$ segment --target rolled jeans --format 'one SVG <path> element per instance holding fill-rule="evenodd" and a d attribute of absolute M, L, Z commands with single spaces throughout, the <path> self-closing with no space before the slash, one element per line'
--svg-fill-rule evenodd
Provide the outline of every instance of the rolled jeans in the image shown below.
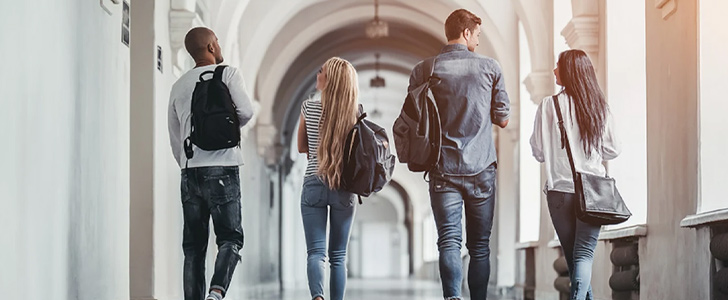
<path fill-rule="evenodd" d="M 462 269 L 461 251 L 462 237 L 462 213 L 464 204 L 467 238 L 466 246 L 469 252 L 470 258 L 468 273 L 468 285 L 472 300 L 484 300 L 487 296 L 487 290 L 490 273 L 490 252 L 489 245 L 494 214 L 496 165 L 493 164 L 477 175 L 471 176 L 455 176 L 436 174 L 430 174 L 430 195 L 432 208 L 438 233 L 439 267 L 444 299 L 461 299 Z"/>
<path fill-rule="evenodd" d="M 589 300 L 593 299 L 592 291 L 590 283 L 591 279 L 594 254 L 601 226 L 588 224 L 583 222 L 576 217 L 575 208 L 577 199 L 575 194 L 553 191 L 549 191 L 547 195 L 548 206 L 552 221 L 559 239 L 568 266 L 571 284 L 570 297 L 571 300 Z"/>
<path fill-rule="evenodd" d="M 183 169 L 181 175 L 181 191 L 184 220 L 183 239 L 184 264 L 183 268 L 184 300 L 203 300 L 207 292 L 205 286 L 205 261 L 209 235 L 209 221 L 212 217 L 218 250 L 210 289 L 218 289 L 225 295 L 229 286 L 235 268 L 240 259 L 239 251 L 243 246 L 243 232 L 241 214 L 241 196 L 239 174 L 239 170 L 237 166 L 204 167 Z"/>
<path fill-rule="evenodd" d="M 330 220 L 328 253 L 330 265 L 330 292 L 332 300 L 340 300 L 344 299 L 347 275 L 346 258 L 348 244 L 355 211 L 354 201 L 356 198 L 355 194 L 340 190 L 332 190 L 316 176 L 307 176 L 304 180 L 301 202 L 301 211 L 307 249 L 307 275 L 309 289 L 312 299 L 319 297 L 324 298 L 324 275 L 325 271 L 327 222 Z"/>

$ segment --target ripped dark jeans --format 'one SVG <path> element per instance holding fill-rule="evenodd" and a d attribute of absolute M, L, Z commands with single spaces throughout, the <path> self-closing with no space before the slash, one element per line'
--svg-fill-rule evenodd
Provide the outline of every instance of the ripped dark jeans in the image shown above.
<path fill-rule="evenodd" d="M 590 281 L 591 281 L 593 258 L 601 226 L 592 225 L 583 222 L 576 218 L 575 209 L 576 196 L 572 193 L 566 193 L 554 191 L 548 191 L 547 198 L 549 212 L 567 262 L 571 283 L 571 292 L 569 300 L 592 300 L 593 296 Z"/>
<path fill-rule="evenodd" d="M 210 289 L 219 289 L 225 295 L 230 283 L 235 268 L 240 259 L 239 252 L 243 246 L 243 233 L 241 215 L 241 196 L 238 166 L 231 167 L 204 167 L 183 169 L 181 175 L 181 191 L 184 219 L 183 239 L 184 265 L 184 272 L 183 279 L 185 300 L 202 300 L 207 295 L 205 277 L 205 261 L 209 235 L 209 221 L 212 217 L 218 250 Z"/>

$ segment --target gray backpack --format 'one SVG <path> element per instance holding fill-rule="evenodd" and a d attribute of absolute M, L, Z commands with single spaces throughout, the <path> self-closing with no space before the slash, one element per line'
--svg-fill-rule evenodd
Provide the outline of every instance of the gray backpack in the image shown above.
<path fill-rule="evenodd" d="M 440 149 L 442 141 L 441 130 L 441 121 L 438 109 L 434 98 L 430 96 L 430 87 L 439 83 L 440 79 L 433 76 L 435 61 L 435 56 L 424 61 L 422 70 L 429 71 L 428 76 L 424 78 L 422 83 L 407 94 L 403 107 L 400 114 L 394 123 L 393 129 L 395 145 L 400 162 L 406 163 L 410 171 L 417 172 L 425 172 L 424 176 L 437 167 L 440 159 Z"/>
<path fill-rule="evenodd" d="M 341 186 L 343 190 L 359 195 L 359 203 L 362 203 L 361 196 L 368 196 L 375 192 L 380 191 L 391 179 L 395 163 L 395 157 L 390 153 L 389 140 L 385 129 L 371 121 L 365 119 L 368 114 L 362 113 L 347 137 L 343 155 L 345 155 L 342 166 Z"/>

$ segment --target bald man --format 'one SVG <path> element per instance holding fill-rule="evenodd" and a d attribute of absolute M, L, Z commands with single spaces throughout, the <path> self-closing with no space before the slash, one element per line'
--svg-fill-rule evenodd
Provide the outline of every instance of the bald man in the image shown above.
<path fill-rule="evenodd" d="M 241 149 L 235 146 L 223 149 L 210 151 L 203 150 L 192 143 L 185 144 L 185 138 L 191 135 L 192 103 L 193 93 L 199 80 L 208 80 L 219 75 L 227 88 L 235 108 L 240 127 L 248 123 L 253 115 L 251 103 L 247 94 L 242 76 L 236 68 L 218 65 L 224 61 L 216 35 L 210 29 L 199 27 L 189 31 L 185 38 L 185 47 L 194 60 L 196 67 L 181 76 L 173 86 L 170 95 L 168 120 L 170 141 L 173 154 L 181 170 L 181 193 L 184 222 L 183 237 L 184 267 L 184 300 L 221 300 L 226 294 L 235 268 L 240 259 L 239 251 L 243 248 L 243 232 L 241 216 L 241 195 L 239 173 L 239 166 L 243 164 Z M 206 290 L 205 273 L 205 260 L 208 243 L 210 217 L 213 221 L 218 249 L 214 271 L 209 290 Z M 220 93 L 206 93 L 210 97 Z"/>

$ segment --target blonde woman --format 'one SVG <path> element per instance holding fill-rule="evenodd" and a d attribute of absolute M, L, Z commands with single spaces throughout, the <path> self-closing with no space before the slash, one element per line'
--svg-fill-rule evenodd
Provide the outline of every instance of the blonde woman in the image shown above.
<path fill-rule="evenodd" d="M 330 265 L 330 294 L 332 300 L 340 300 L 344 298 L 347 273 L 345 264 L 351 226 L 353 222 L 355 209 L 354 203 L 355 195 L 340 189 L 339 182 L 341 177 L 344 146 L 346 136 L 356 122 L 358 115 L 358 82 L 356 70 L 348 61 L 334 56 L 326 61 L 318 72 L 316 87 L 321 93 L 321 100 L 307 100 L 303 102 L 298 135 L 298 152 L 308 154 L 308 166 L 305 173 L 301 203 L 301 209 L 308 255 L 307 264 L 308 285 L 313 300 L 324 300 L 323 284 L 326 253 L 326 238 L 327 221 L 331 221 L 330 227 L 328 251 Z"/>

